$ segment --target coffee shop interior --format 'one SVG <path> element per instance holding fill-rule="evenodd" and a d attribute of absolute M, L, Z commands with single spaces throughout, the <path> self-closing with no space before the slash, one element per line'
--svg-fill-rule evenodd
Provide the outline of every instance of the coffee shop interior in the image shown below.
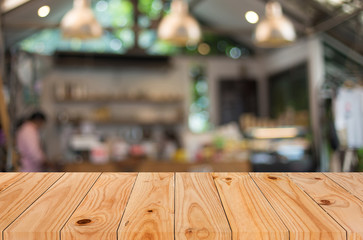
<path fill-rule="evenodd" d="M 359 0 L 230 0 L 226 1 L 216 0 L 1 0 L 0 23 L 1 78 L 0 85 L 0 171 L 172 171 L 237 171 L 289 172 L 322 171 L 363 171 L 363 2 Z"/>

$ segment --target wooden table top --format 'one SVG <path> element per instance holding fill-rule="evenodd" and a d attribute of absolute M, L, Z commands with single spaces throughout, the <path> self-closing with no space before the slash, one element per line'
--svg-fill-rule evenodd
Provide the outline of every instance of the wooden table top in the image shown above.
<path fill-rule="evenodd" d="M 241 239 L 251 240 L 259 239 L 363 239 L 363 173 L 142 173 L 0 173 L 0 239 L 28 240 L 55 239 L 127 239 Z"/>

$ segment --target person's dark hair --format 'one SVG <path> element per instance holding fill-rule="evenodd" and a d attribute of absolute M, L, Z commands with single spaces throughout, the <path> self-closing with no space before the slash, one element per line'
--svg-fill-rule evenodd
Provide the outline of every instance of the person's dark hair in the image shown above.
<path fill-rule="evenodd" d="M 43 112 L 37 111 L 39 112 L 35 112 L 30 115 L 29 120 L 32 121 L 38 120 L 43 121 L 45 122 L 46 120 L 46 116 Z"/>

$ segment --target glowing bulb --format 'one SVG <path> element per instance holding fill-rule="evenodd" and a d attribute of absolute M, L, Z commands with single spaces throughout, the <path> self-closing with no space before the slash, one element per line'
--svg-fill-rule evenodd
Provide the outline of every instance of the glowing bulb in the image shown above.
<path fill-rule="evenodd" d="M 207 55 L 210 51 L 210 47 L 209 45 L 205 43 L 202 43 L 198 45 L 198 52 L 202 55 Z"/>
<path fill-rule="evenodd" d="M 255 12 L 253 11 L 249 11 L 245 13 L 245 17 L 248 22 L 252 24 L 254 24 L 258 22 L 259 18 L 258 14 Z"/>
<path fill-rule="evenodd" d="M 50 11 L 50 7 L 46 5 L 43 6 L 38 9 L 38 16 L 40 17 L 44 17 L 48 16 L 48 15 Z"/>
<path fill-rule="evenodd" d="M 170 14 L 165 16 L 161 21 L 158 27 L 158 35 L 161 40 L 167 41 L 175 45 L 183 46 L 190 45 L 196 45 L 200 41 L 201 37 L 201 30 L 197 20 L 188 13 L 188 5 L 187 1 L 181 0 L 173 0 L 171 3 L 171 7 Z"/>
<path fill-rule="evenodd" d="M 90 9 L 90 4 L 89 0 L 74 0 L 73 8 L 64 16 L 60 24 L 62 32 L 63 37 L 66 38 L 90 39 L 99 38 L 102 36 L 103 32 L 102 26 L 99 23 L 95 17 L 93 12 L 91 8 Z"/>

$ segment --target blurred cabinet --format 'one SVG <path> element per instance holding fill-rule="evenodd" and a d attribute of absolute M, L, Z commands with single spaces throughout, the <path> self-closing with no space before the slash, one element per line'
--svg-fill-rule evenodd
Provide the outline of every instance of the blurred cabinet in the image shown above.
<path fill-rule="evenodd" d="M 251 79 L 231 80 L 226 79 L 219 82 L 219 109 L 220 117 L 219 124 L 221 125 L 226 124 L 232 122 L 238 122 L 240 116 L 245 113 L 252 113 L 258 116 L 258 109 L 257 86 L 257 82 Z"/>
<path fill-rule="evenodd" d="M 307 65 L 308 64 L 304 63 L 283 71 L 275 74 L 269 77 L 268 83 L 269 85 L 268 89 L 269 93 L 269 102 L 270 116 L 275 118 L 290 108 L 296 111 L 300 111 L 309 110 L 309 90 Z"/>

